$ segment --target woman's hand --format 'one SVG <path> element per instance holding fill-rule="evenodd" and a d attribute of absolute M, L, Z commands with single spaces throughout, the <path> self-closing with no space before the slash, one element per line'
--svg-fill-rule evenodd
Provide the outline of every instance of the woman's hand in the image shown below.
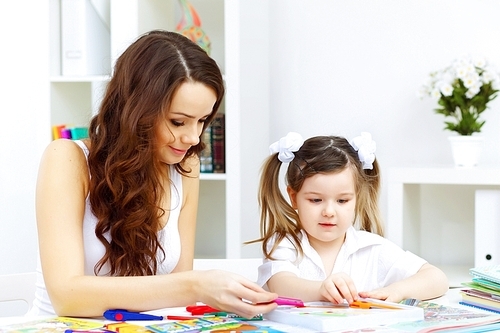
<path fill-rule="evenodd" d="M 277 305 L 273 302 L 279 295 L 266 291 L 255 283 L 237 274 L 221 270 L 208 270 L 203 272 L 203 280 L 198 284 L 199 290 L 194 294 L 202 295 L 200 301 L 212 307 L 219 309 L 223 311 L 232 312 L 246 318 L 251 318 L 257 315 L 269 312 L 275 309 Z"/>
<path fill-rule="evenodd" d="M 329 276 L 325 279 L 321 285 L 320 289 L 320 293 L 322 297 L 330 302 L 340 304 L 345 300 L 349 303 L 351 303 L 358 298 L 357 290 L 353 281 L 347 274 L 343 273 L 337 273 Z"/>

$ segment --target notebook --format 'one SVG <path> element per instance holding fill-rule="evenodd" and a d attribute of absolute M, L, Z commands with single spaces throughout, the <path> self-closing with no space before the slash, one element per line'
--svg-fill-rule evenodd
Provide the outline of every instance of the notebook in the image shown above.
<path fill-rule="evenodd" d="M 264 318 L 273 321 L 286 324 L 304 327 L 318 331 L 330 331 L 355 329 L 360 327 L 360 323 L 367 327 L 392 324 L 397 322 L 416 321 L 424 319 L 424 312 L 422 308 L 401 304 L 394 303 L 371 299 L 365 299 L 375 304 L 388 305 L 398 308 L 394 309 L 373 308 L 369 309 L 352 308 L 346 305 L 337 305 L 330 303 L 317 302 L 305 303 L 305 307 L 281 306 L 265 315 Z"/>
<path fill-rule="evenodd" d="M 484 266 L 471 268 L 469 271 L 470 273 L 474 278 L 478 278 L 493 282 L 500 285 L 500 265 L 491 265 L 487 266 Z"/>
<path fill-rule="evenodd" d="M 462 300 L 460 304 L 466 305 L 498 313 L 500 313 L 500 297 L 497 295 L 482 291 L 473 289 L 465 289 L 461 291 Z"/>

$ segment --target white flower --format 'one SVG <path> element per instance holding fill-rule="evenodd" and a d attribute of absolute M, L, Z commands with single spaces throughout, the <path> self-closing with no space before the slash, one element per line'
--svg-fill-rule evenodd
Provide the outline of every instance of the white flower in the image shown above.
<path fill-rule="evenodd" d="M 491 83 L 492 83 L 494 89 L 498 89 L 494 86 L 498 87 L 498 84 L 500 80 L 500 77 L 498 73 L 493 66 L 489 65 L 485 67 L 483 72 L 481 76 L 481 80 L 484 84 Z"/>
<path fill-rule="evenodd" d="M 466 88 L 470 88 L 474 86 L 478 86 L 479 84 L 479 88 L 482 84 L 482 83 L 478 74 L 474 72 L 468 74 L 463 78 L 462 79 L 463 83 Z"/>
<path fill-rule="evenodd" d="M 479 93 L 480 89 L 478 86 L 471 86 L 467 91 L 465 95 L 466 97 L 470 99 L 472 98 Z"/>
<path fill-rule="evenodd" d="M 483 57 L 476 57 L 473 61 L 473 65 L 478 68 L 483 69 L 486 65 L 486 59 Z"/>
<path fill-rule="evenodd" d="M 476 72 L 475 71 L 475 67 L 474 69 L 473 65 L 468 63 L 455 68 L 456 73 L 456 77 L 463 80 L 465 78 L 472 73 Z"/>
<path fill-rule="evenodd" d="M 481 81 L 486 84 L 492 82 L 494 80 L 494 76 L 492 72 L 488 69 L 485 69 L 482 74 L 481 77 Z"/>
<path fill-rule="evenodd" d="M 440 92 L 445 96 L 451 96 L 453 92 L 453 88 L 451 84 L 447 83 L 443 83 L 440 88 Z"/>
<path fill-rule="evenodd" d="M 439 89 L 438 88 L 434 88 L 430 93 L 431 97 L 432 97 L 437 100 L 441 97 L 441 94 Z"/>
<path fill-rule="evenodd" d="M 452 85 L 456 78 L 453 71 L 452 70 L 448 70 L 444 72 L 443 73 L 441 77 L 443 78 L 441 78 L 444 83 L 448 83 L 448 84 Z"/>

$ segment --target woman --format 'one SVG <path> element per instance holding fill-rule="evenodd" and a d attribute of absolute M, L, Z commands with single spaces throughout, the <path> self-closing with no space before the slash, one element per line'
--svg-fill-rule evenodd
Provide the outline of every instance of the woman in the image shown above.
<path fill-rule="evenodd" d="M 88 139 L 83 141 L 55 140 L 48 146 L 41 160 L 36 193 L 36 208 L 40 253 L 36 299 L 31 314 L 52 314 L 83 317 L 101 316 L 105 310 L 117 308 L 138 311 L 185 305 L 199 301 L 225 311 L 231 311 L 246 317 L 270 311 L 277 305 L 269 302 L 278 297 L 241 276 L 218 270 L 192 271 L 199 186 L 199 153 L 203 148 L 200 138 L 220 106 L 224 93 L 222 76 L 217 65 L 202 49 L 185 37 L 173 32 L 153 31 L 140 37 L 118 59 L 98 114 L 91 120 Z"/>

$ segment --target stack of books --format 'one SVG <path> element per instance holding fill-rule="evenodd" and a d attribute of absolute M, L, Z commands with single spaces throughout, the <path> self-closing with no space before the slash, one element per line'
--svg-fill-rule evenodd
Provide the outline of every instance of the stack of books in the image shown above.
<path fill-rule="evenodd" d="M 463 283 L 463 285 L 468 288 L 461 290 L 461 294 L 462 300 L 460 304 L 474 307 L 485 310 L 491 311 L 496 313 L 500 313 L 500 265 L 489 265 L 491 266 L 486 266 L 471 268 L 469 271 L 472 276 L 472 281 Z"/>
<path fill-rule="evenodd" d="M 200 156 L 200 171 L 203 173 L 225 173 L 225 115 L 222 113 L 218 113 L 203 134 L 201 139 L 205 143 L 205 147 Z"/>

